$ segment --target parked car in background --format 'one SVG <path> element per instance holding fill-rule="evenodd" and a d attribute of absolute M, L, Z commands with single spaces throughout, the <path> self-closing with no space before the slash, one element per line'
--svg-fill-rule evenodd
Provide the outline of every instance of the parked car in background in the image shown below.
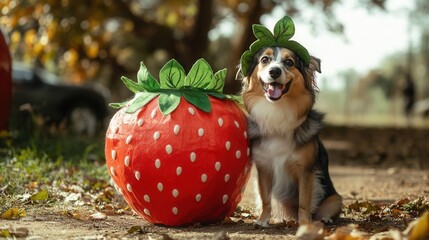
<path fill-rule="evenodd" d="M 6 130 L 8 127 L 8 122 L 10 113 L 12 97 L 12 86 L 11 73 L 12 67 L 11 56 L 8 47 L 7 40 L 0 27 L 0 130 Z"/>
<path fill-rule="evenodd" d="M 12 111 L 19 121 L 26 117 L 42 116 L 43 124 L 68 127 L 74 132 L 90 135 L 94 135 L 103 125 L 108 112 L 107 103 L 102 94 L 88 87 L 69 85 L 64 84 L 58 76 L 52 74 L 41 68 L 33 68 L 23 64 L 14 62 L 12 66 L 13 70 L 12 75 L 14 90 Z"/>

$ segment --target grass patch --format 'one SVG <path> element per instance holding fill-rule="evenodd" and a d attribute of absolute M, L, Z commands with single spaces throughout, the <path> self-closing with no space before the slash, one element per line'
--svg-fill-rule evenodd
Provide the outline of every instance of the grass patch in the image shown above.
<path fill-rule="evenodd" d="M 45 131 L 46 129 L 41 128 L 29 133 L 16 131 L 10 132 L 3 131 L 0 135 L 0 158 L 2 163 L 0 169 L 0 213 L 12 206 L 21 205 L 27 202 L 15 200 L 22 199 L 29 195 L 34 194 L 44 189 L 48 190 L 51 195 L 55 195 L 55 189 L 64 189 L 70 186 L 78 186 L 84 191 L 100 190 L 108 185 L 109 175 L 105 166 L 104 153 L 104 139 L 102 136 L 92 137 L 78 136 L 70 134 L 67 132 L 55 132 Z M 55 198 L 50 197 L 51 202 L 55 202 Z"/>

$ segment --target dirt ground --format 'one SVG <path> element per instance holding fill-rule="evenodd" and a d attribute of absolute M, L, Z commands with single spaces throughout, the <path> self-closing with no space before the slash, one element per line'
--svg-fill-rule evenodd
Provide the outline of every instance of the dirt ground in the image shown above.
<path fill-rule="evenodd" d="M 323 133 L 322 137 L 329 152 L 331 160 L 330 172 L 337 191 L 343 196 L 345 205 L 353 203 L 357 200 L 362 201 L 368 200 L 374 202 L 392 203 L 405 198 L 414 199 L 420 197 L 429 197 L 429 173 L 427 164 L 429 147 L 429 130 L 331 127 L 327 127 Z M 255 229 L 253 225 L 254 219 L 258 215 L 257 196 L 255 189 L 255 172 L 253 168 L 251 178 L 247 186 L 243 199 L 239 205 L 239 209 L 231 219 L 217 224 L 176 228 L 153 225 L 132 214 L 116 215 L 110 215 L 100 220 L 79 220 L 63 213 L 66 206 L 55 208 L 43 208 L 26 209 L 28 216 L 17 220 L 0 220 L 0 227 L 24 228 L 30 230 L 27 239 L 176 239 L 251 239 L 255 240 L 264 239 L 294 239 L 298 227 L 285 223 L 277 223 L 266 229 Z M 360 224 L 372 224 L 356 218 L 351 218 L 343 214 L 336 224 L 326 227 L 331 229 L 351 223 Z M 403 230 L 408 222 L 403 222 L 392 220 L 392 222 L 381 222 L 387 228 L 394 227 Z M 90 213 L 94 209 L 84 209 Z"/>

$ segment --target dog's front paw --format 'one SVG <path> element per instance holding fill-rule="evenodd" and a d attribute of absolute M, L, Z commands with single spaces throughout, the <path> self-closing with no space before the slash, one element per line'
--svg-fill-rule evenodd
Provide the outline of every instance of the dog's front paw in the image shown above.
<path fill-rule="evenodd" d="M 265 220 L 263 221 L 258 220 L 254 222 L 253 226 L 255 229 L 264 228 L 268 228 L 269 226 L 268 220 Z"/>

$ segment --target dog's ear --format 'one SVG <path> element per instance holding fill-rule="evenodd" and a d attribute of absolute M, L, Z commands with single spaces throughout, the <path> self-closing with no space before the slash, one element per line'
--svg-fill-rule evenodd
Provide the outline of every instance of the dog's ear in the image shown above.
<path fill-rule="evenodd" d="M 319 58 L 312 56 L 310 56 L 310 68 L 311 68 L 316 71 L 320 73 L 321 73 L 321 60 Z"/>

